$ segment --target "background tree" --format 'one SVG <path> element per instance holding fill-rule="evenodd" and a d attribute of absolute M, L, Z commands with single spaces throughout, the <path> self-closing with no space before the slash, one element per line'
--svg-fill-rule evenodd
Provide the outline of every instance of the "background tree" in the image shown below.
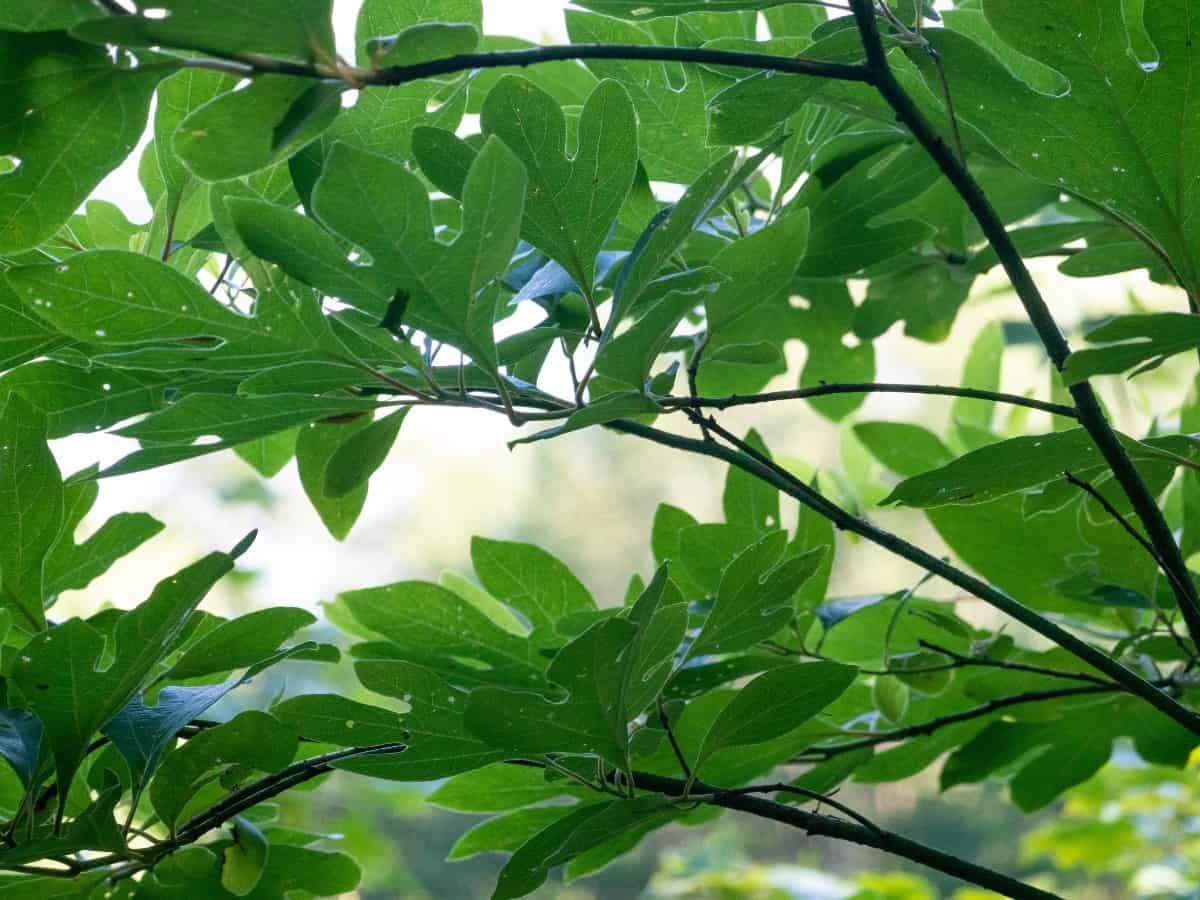
<path fill-rule="evenodd" d="M 1193 699 L 1200 596 L 1187 562 L 1198 548 L 1194 393 L 1117 432 L 1091 381 L 1193 361 L 1200 342 L 1193 226 L 1192 2 L 1020 1 L 797 3 L 768 0 L 578 0 L 566 17 L 571 44 L 540 47 L 483 34 L 478 0 L 365 0 L 352 61 L 337 56 L 329 0 L 245 4 L 0 1 L 0 485 L 3 678 L 0 893 L 34 897 L 330 896 L 353 890 L 361 874 L 351 857 L 275 819 L 273 800 L 336 770 L 398 782 L 439 782 L 435 804 L 494 816 L 465 833 L 453 853 L 509 852 L 493 896 L 524 897 L 562 865 L 570 878 L 596 872 L 668 824 L 700 825 L 726 810 L 863 846 L 1007 897 L 1058 897 L 1055 872 L 1025 877 L 906 838 L 834 796 L 842 783 L 908 780 L 940 760 L 942 788 L 1003 777 L 1011 804 L 1029 814 L 1095 776 L 1118 748 L 1161 773 L 1185 767 L 1200 735 Z M 326 608 L 348 647 L 357 687 L 309 673 L 303 690 L 211 719 L 207 711 L 274 665 L 338 662 L 339 646 L 296 637 L 315 617 L 289 606 L 226 619 L 197 609 L 255 539 L 241 536 L 162 581 L 141 605 L 61 618 L 52 608 L 61 593 L 85 586 L 162 528 L 146 514 L 118 514 L 81 542 L 75 537 L 104 480 L 232 449 L 266 477 L 295 460 L 304 489 L 330 534 L 345 539 L 411 409 L 472 408 L 508 419 L 514 447 L 593 427 L 727 465 L 720 523 L 664 503 L 652 522 L 653 573 L 629 572 L 623 603 L 601 602 L 560 560 L 534 545 L 474 537 L 473 575 L 349 589 Z M 876 381 L 874 341 L 896 325 L 926 345 L 945 340 L 976 279 L 996 268 L 1009 280 L 1028 328 L 984 330 L 957 386 Z M 1143 269 L 1174 290 L 1178 310 L 1123 314 L 1088 331 L 1088 347 L 1073 352 L 1024 260 L 1051 255 L 1074 277 Z M 732 408 L 804 402 L 846 427 L 842 471 L 813 472 L 727 424 Z M 842 531 L 919 567 L 922 578 L 864 598 L 829 596 Z M 142 136 L 154 103 L 140 174 L 155 213 L 146 227 L 88 196 Z M 867 394 L 930 395 L 951 405 L 951 428 L 940 436 L 912 422 L 851 420 Z M 63 476 L 48 440 L 106 430 L 140 444 L 121 460 Z M 1002 393 L 998 375 L 1006 346 L 1034 338 L 1049 365 L 1045 391 Z M 1060 864 L 1072 837 L 1109 824 L 1084 800 L 1040 839 Z M 942 543 L 884 530 L 871 506 L 921 509 Z M 808 348 L 797 387 L 770 390 L 793 340 Z M 992 608 L 1002 625 L 968 613 L 968 601 Z M 886 491 L 864 473 L 877 464 L 891 473 Z"/>

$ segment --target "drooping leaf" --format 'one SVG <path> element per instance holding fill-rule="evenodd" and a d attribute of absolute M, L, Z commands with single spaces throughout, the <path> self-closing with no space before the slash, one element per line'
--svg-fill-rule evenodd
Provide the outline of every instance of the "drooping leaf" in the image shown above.
<path fill-rule="evenodd" d="M 332 453 L 325 468 L 324 489 L 327 497 L 337 498 L 348 495 L 366 484 L 370 477 L 384 462 L 395 441 L 401 427 L 410 408 L 405 407 L 383 417 L 356 431 Z"/>
<path fill-rule="evenodd" d="M 221 869 L 221 886 L 230 893 L 240 897 L 250 894 L 260 882 L 269 857 L 270 844 L 259 828 L 243 816 L 239 816 L 234 819 L 232 827 L 232 843 L 223 851 Z"/>

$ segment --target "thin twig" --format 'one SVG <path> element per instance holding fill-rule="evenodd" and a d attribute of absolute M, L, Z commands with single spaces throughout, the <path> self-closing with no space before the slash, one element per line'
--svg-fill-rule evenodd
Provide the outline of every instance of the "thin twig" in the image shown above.
<path fill-rule="evenodd" d="M 734 394 L 727 397 L 673 397 L 660 399 L 660 405 L 667 408 L 693 407 L 721 410 L 742 406 L 846 394 L 893 393 L 959 397 L 1005 403 L 1041 411 L 1067 418 L 1078 419 L 1076 410 L 1070 406 L 1038 400 L 1014 394 L 963 387 L 906 383 L 861 382 L 857 383 L 824 383 L 809 387 L 747 395 Z"/>
<path fill-rule="evenodd" d="M 670 722 L 660 695 L 657 699 L 657 711 L 660 723 L 665 732 L 671 747 L 678 762 L 685 779 L 691 781 L 693 774 L 681 747 L 678 742 Z"/>

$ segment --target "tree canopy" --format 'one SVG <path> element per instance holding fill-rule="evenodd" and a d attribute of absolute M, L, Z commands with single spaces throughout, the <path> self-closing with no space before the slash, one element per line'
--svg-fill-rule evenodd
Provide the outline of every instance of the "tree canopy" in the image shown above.
<path fill-rule="evenodd" d="M 358 885 L 360 865 L 322 836 L 275 820 L 271 801 L 328 774 L 438 784 L 432 803 L 494 816 L 463 834 L 453 856 L 508 852 L 493 897 L 525 897 L 561 866 L 569 879 L 597 872 L 656 830 L 735 812 L 865 846 L 1006 897 L 1059 897 L 1057 873 L 1001 872 L 884 828 L 835 797 L 840 784 L 906 781 L 937 765 L 941 789 L 1001 778 L 1014 807 L 1032 814 L 1080 784 L 1103 797 L 1114 747 L 1159 772 L 1183 769 L 1200 741 L 1196 675 L 1200 596 L 1190 564 L 1200 548 L 1200 393 L 1180 389 L 1138 414 L 1110 415 L 1127 384 L 1161 368 L 1193 378 L 1200 341 L 1200 118 L 1195 109 L 1200 11 L 1191 0 L 847 0 L 571 0 L 565 45 L 539 46 L 483 31 L 483 0 L 363 0 L 351 58 L 338 55 L 330 0 L 0 0 L 0 758 L 0 898 L 335 897 Z M 102 489 L 119 494 L 123 476 L 231 449 L 265 479 L 295 461 L 305 493 L 331 536 L 348 542 L 376 474 L 416 406 L 485 410 L 512 423 L 512 448 L 595 428 L 723 463 L 722 522 L 665 503 L 644 523 L 656 570 L 624 572 L 625 597 L 597 596 L 548 550 L 491 536 L 469 538 L 474 577 L 358 586 L 329 602 L 323 639 L 306 610 L 263 606 L 229 619 L 201 607 L 256 537 L 242 534 L 163 580 L 142 603 L 65 617 L 54 607 L 163 529 L 147 513 L 119 513 L 77 538 Z M 974 288 L 1005 278 L 1025 318 L 977 334 L 958 384 L 900 384 L 877 377 L 876 340 L 903 332 L 915 353 L 937 354 Z M 1172 290 L 1174 310 L 1137 305 L 1069 336 L 1025 262 L 1043 256 L 1077 279 L 1139 271 Z M 842 429 L 843 467 L 814 472 L 803 452 L 727 426 L 725 411 L 764 404 L 806 404 Z M 830 575 L 848 562 L 849 537 L 918 565 L 925 577 L 853 598 L 831 594 Z M 228 717 L 208 711 L 274 666 L 303 668 L 322 690 L 288 693 Z M 950 409 L 947 429 L 861 415 L 869 394 L 934 395 Z M 147 135 L 136 170 L 154 214 L 143 224 L 93 193 Z M 119 461 L 64 473 L 50 443 L 102 431 L 132 440 Z M 1021 343 L 1043 352 L 1035 390 L 1001 391 L 1004 355 Z M 913 509 L 911 534 L 882 528 L 879 506 Z M 1004 625 L 982 626 L 966 602 L 990 606 Z M 357 683 L 321 675 L 341 660 Z M 1100 801 L 1075 815 L 1100 828 Z"/>

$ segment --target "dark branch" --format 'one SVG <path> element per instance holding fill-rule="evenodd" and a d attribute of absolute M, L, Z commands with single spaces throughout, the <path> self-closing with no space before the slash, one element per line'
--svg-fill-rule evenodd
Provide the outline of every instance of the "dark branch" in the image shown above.
<path fill-rule="evenodd" d="M 1038 400 L 1014 394 L 962 387 L 920 384 L 865 382 L 861 383 L 824 383 L 810 387 L 748 395 L 732 395 L 728 397 L 672 397 L 659 401 L 662 406 L 673 408 L 708 408 L 722 410 L 734 407 L 843 394 L 893 393 L 949 396 L 1005 403 L 1029 408 L 1072 419 L 1077 418 L 1076 410 L 1070 406 Z"/>
<path fill-rule="evenodd" d="M 814 489 L 750 447 L 710 419 L 708 428 L 738 448 L 732 449 L 716 442 L 704 442 L 666 432 L 626 420 L 607 423 L 607 427 L 670 447 L 719 459 L 767 482 L 834 523 L 839 528 L 859 535 L 976 596 L 1057 644 L 1108 676 L 1131 693 L 1144 699 L 1193 733 L 1200 734 L 1200 716 L 1103 652 L 1003 592 L 917 546 L 839 507 Z"/>
<path fill-rule="evenodd" d="M 866 82 L 869 76 L 863 66 L 767 54 L 684 47 L 608 44 L 566 44 L 515 50 L 462 54 L 412 65 L 370 69 L 309 64 L 245 54 L 231 55 L 214 52 L 220 59 L 185 59 L 182 64 L 188 67 L 221 68 L 243 75 L 277 74 L 308 78 L 343 80 L 350 87 L 393 86 L 430 78 L 484 69 L 522 67 L 558 61 L 579 60 L 611 60 L 677 62 L 769 71 L 847 81 Z"/>
<path fill-rule="evenodd" d="M 866 65 L 872 84 L 941 170 L 965 202 L 1001 261 L 1014 289 L 1057 371 L 1062 372 L 1071 350 L 999 215 L 967 168 L 938 133 L 891 71 L 871 0 L 850 0 L 866 55 Z M 1088 432 L 1132 504 L 1169 577 L 1181 611 L 1193 639 L 1200 639 L 1200 596 L 1189 575 L 1181 552 L 1158 504 L 1110 424 L 1090 383 L 1083 381 L 1068 386 L 1081 424 Z"/>

